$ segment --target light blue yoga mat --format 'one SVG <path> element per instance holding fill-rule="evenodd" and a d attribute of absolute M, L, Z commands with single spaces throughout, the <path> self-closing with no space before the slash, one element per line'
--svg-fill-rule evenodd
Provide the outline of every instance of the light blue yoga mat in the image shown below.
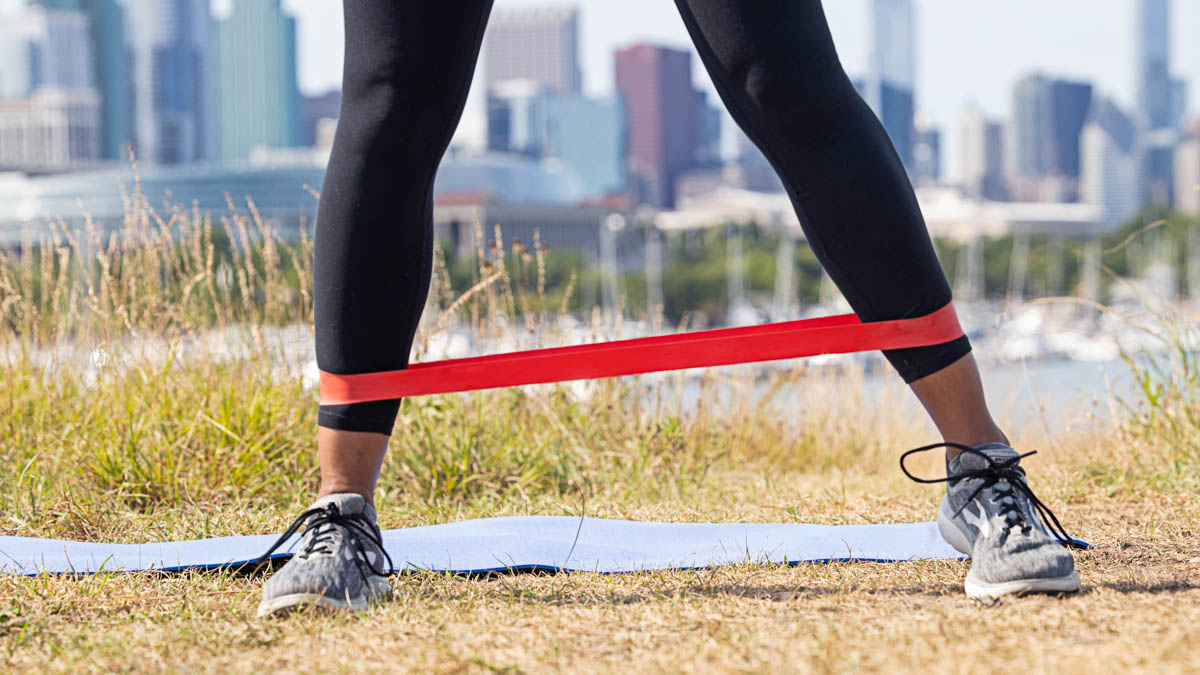
<path fill-rule="evenodd" d="M 833 526 L 806 524 L 736 523 L 666 523 L 554 516 L 492 518 L 383 531 L 384 545 L 399 569 L 463 573 L 537 569 L 613 573 L 665 569 L 690 569 L 742 563 L 791 563 L 844 560 L 887 562 L 926 559 L 960 559 L 964 557 L 943 541 L 934 522 Z M 16 574 L 59 573 L 93 573 L 101 571 L 175 570 L 235 566 L 254 560 L 269 548 L 278 535 L 257 535 L 143 544 L 107 544 L 8 536 L 0 537 L 0 573 Z M 273 555 L 286 558 L 299 535 Z"/>

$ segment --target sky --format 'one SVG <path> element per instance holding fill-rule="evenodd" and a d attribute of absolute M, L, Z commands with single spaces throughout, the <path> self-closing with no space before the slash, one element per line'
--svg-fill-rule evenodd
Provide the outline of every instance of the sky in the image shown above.
<path fill-rule="evenodd" d="M 1037 69 L 1050 75 L 1089 80 L 1128 110 L 1134 106 L 1136 87 L 1135 34 L 1136 0 L 1009 0 L 1000 3 L 977 0 L 917 0 L 917 110 L 928 114 L 943 131 L 943 168 L 951 179 L 956 175 L 956 121 L 968 103 L 1001 120 L 1010 116 L 1011 85 L 1023 74 Z M 613 77 L 612 50 L 635 42 L 646 41 L 687 49 L 691 44 L 673 1 L 657 0 L 496 0 L 495 8 L 572 4 L 581 8 L 582 56 L 586 91 L 597 94 L 611 93 Z M 284 0 L 284 6 L 299 19 L 301 89 L 307 93 L 317 93 L 339 85 L 342 65 L 341 3 L 336 0 Z M 864 73 L 869 49 L 868 0 L 825 0 L 825 8 L 844 68 L 854 78 Z M 1192 115 L 1200 115 L 1200 41 L 1193 37 L 1200 28 L 1200 1 L 1172 0 L 1172 70 L 1189 80 L 1189 108 Z M 456 142 L 478 144 L 484 136 L 480 67 Z M 697 57 L 694 62 L 695 83 L 716 95 Z M 213 0 L 219 14 L 230 0 Z"/>

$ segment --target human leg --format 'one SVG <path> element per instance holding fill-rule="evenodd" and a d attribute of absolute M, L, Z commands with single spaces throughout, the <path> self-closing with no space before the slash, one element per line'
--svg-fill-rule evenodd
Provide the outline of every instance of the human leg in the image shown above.
<path fill-rule="evenodd" d="M 322 371 L 348 375 L 406 368 L 412 341 L 428 293 L 432 256 L 432 191 L 437 168 L 462 114 L 492 0 L 458 0 L 451 2 L 380 0 L 344 0 L 346 46 L 342 109 L 318 211 L 314 276 L 317 361 Z M 305 533 L 292 560 L 265 583 L 260 615 L 280 614 L 300 605 L 318 605 L 334 609 L 360 609 L 388 594 L 386 557 L 371 500 L 400 400 L 320 407 L 318 447 L 321 469 L 320 499 L 293 524 Z"/>
<path fill-rule="evenodd" d="M 842 70 L 819 0 L 795 0 L 769 3 L 752 0 L 675 0 L 705 66 L 731 114 L 778 172 L 817 258 L 863 321 L 912 318 L 930 314 L 952 301 L 949 286 L 940 267 L 904 167 L 884 129 Z M 979 375 L 966 337 L 938 345 L 883 352 L 912 388 L 947 441 L 948 494 L 939 517 L 947 540 L 974 558 L 966 589 L 973 596 L 1040 590 L 1077 590 L 1079 582 L 1070 554 L 1043 529 L 1018 458 L 988 412 Z"/>
<path fill-rule="evenodd" d="M 317 359 L 322 371 L 346 374 L 405 369 L 412 341 L 428 292 L 432 255 L 432 191 L 436 170 L 461 116 L 492 0 L 445 3 L 380 0 L 345 1 L 346 47 L 342 110 L 319 207 L 314 275 Z M 319 445 L 323 465 L 341 478 L 323 477 L 323 490 L 342 481 L 373 485 L 400 402 L 396 400 L 321 407 Z"/>
<path fill-rule="evenodd" d="M 840 64 L 819 0 L 766 3 L 737 0 L 675 0 L 703 61 L 730 113 L 778 171 L 816 256 L 862 320 L 871 321 L 911 318 L 932 313 L 951 301 L 951 292 L 934 251 L 907 174 L 882 125 L 856 91 Z M 941 345 L 886 351 L 885 356 L 914 389 L 949 440 L 1004 440 L 987 411 L 968 341 L 965 337 Z"/>

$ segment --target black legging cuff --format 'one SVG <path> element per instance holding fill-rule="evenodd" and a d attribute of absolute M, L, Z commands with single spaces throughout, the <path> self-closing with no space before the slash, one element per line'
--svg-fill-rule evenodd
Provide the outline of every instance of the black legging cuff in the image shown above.
<path fill-rule="evenodd" d="M 399 410 L 401 399 L 384 400 L 343 405 L 319 406 L 318 426 L 344 431 L 379 433 L 390 436 Z"/>
<path fill-rule="evenodd" d="M 972 351 L 968 336 L 964 335 L 954 340 L 937 345 L 883 351 L 884 355 L 904 380 L 908 384 L 944 369 Z"/>

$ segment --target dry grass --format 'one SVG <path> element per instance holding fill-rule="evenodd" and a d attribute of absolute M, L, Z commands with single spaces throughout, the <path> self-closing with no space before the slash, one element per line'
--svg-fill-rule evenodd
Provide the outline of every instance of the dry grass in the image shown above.
<path fill-rule="evenodd" d="M 1096 550 L 1078 555 L 1085 591 L 1075 598 L 1030 597 L 983 608 L 960 592 L 966 562 L 822 564 L 787 568 L 747 566 L 700 571 L 603 576 L 587 574 L 493 576 L 485 578 L 409 575 L 393 578 L 397 600 L 357 616 L 299 615 L 278 622 L 253 619 L 261 577 L 213 573 L 0 579 L 0 649 L 10 668 L 37 670 L 247 670 L 488 672 L 631 671 L 848 672 L 853 670 L 983 672 L 1156 670 L 1186 672 L 1200 668 L 1200 553 L 1194 528 L 1200 509 L 1193 495 L 1152 495 L 1115 499 L 1091 489 L 1060 508 L 1077 534 L 1096 542 Z M 715 478 L 715 493 L 663 504 L 647 503 L 619 511 L 632 517 L 785 518 L 789 506 L 801 505 L 804 517 L 823 521 L 908 519 L 928 516 L 933 495 L 904 491 L 884 497 L 867 481 L 859 481 L 842 496 L 810 490 L 828 477 L 795 475 L 764 485 L 760 477 L 733 473 Z M 1038 475 L 1071 473 L 1068 462 Z M 1062 505 L 1065 490 L 1042 490 Z M 713 508 L 717 494 L 730 502 Z M 385 506 L 385 521 L 397 519 Z"/>
<path fill-rule="evenodd" d="M 1146 393 L 1105 436 L 1053 438 L 1034 428 L 1012 430 L 1022 446 L 1045 451 L 1029 461 L 1034 486 L 1074 534 L 1097 545 L 1078 557 L 1086 590 L 1079 597 L 1018 599 L 983 608 L 960 593 L 966 563 L 830 564 L 602 576 L 581 574 L 460 577 L 409 575 L 393 578 L 397 601 L 354 616 L 300 615 L 279 622 L 253 619 L 262 577 L 225 572 L 0 578 L 0 661 L 7 670 L 342 671 L 910 671 L 1195 670 L 1200 668 L 1200 550 L 1196 536 L 1200 428 L 1194 411 L 1198 379 L 1187 331 L 1176 331 L 1180 348 L 1158 366 L 1173 377 L 1146 379 Z M 0 458 L 10 470 L 0 477 L 0 534 L 128 542 L 282 530 L 315 487 L 315 391 L 304 385 L 309 315 L 309 243 L 285 244 L 249 209 L 232 211 L 224 224 L 178 208 L 160 216 L 134 192 L 126 221 L 115 235 L 59 233 L 0 259 Z M 659 520 L 878 522 L 928 519 L 937 501 L 936 490 L 907 482 L 895 468 L 897 453 L 933 436 L 918 407 L 897 382 L 866 395 L 860 369 L 832 376 L 798 367 L 757 381 L 750 368 L 709 373 L 700 383 L 699 408 L 685 413 L 680 378 L 602 382 L 581 399 L 562 386 L 424 398 L 404 404 L 378 499 L 384 528 L 493 515 L 566 513 Z M 443 327 L 470 322 L 480 333 L 537 341 L 554 340 L 551 310 L 564 304 L 541 287 L 541 257 L 495 247 L 480 255 L 476 288 L 453 290 L 440 262 L 421 348 Z M 508 271 L 522 265 L 525 286 L 509 281 Z M 601 335 L 613 327 L 598 316 L 592 328 Z M 919 467 L 934 475 L 939 460 L 929 457 Z M 217 334 L 224 352 L 203 348 Z"/>

